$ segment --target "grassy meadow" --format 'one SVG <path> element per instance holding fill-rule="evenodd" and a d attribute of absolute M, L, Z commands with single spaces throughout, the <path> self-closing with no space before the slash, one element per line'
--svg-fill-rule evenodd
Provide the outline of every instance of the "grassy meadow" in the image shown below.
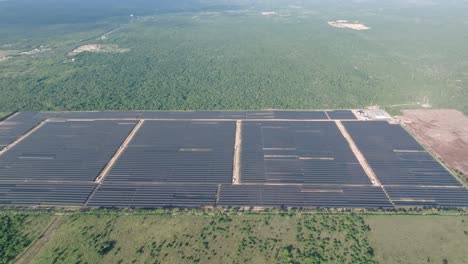
<path fill-rule="evenodd" d="M 82 215 L 60 216 L 61 224 L 53 231 L 53 235 L 41 246 L 30 263 L 188 263 L 339 263 L 374 263 L 372 252 L 366 236 L 367 226 L 362 217 L 355 215 L 309 215 L 282 214 L 264 215 L 252 214 L 238 215 L 219 212 L 206 214 L 190 212 L 171 215 Z"/>
<path fill-rule="evenodd" d="M 468 216 L 414 216 L 400 215 L 398 216 L 369 216 L 365 218 L 370 227 L 369 238 L 370 244 L 374 248 L 375 258 L 378 263 L 411 263 L 415 264 L 424 263 L 462 263 L 466 262 L 467 256 L 466 248 L 468 247 Z"/>
<path fill-rule="evenodd" d="M 24 230 L 20 232 L 11 232 L 10 241 L 26 240 L 9 257 L 10 262 L 25 247 L 30 246 L 16 259 L 17 263 L 383 263 L 463 263 L 466 258 L 466 247 L 468 243 L 468 216 L 455 214 L 426 215 L 420 213 L 408 215 L 314 212 L 289 211 L 275 210 L 268 213 L 256 213 L 228 211 L 175 210 L 156 212 L 119 212 L 37 213 L 25 212 L 15 216 L 24 220 L 13 230 Z M 47 227 L 41 239 L 37 240 Z"/>

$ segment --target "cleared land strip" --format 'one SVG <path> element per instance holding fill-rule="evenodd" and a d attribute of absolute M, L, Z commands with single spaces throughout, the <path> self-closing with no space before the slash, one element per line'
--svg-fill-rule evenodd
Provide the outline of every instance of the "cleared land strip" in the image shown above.
<path fill-rule="evenodd" d="M 237 120 L 236 125 L 235 143 L 234 150 L 233 171 L 233 176 L 232 183 L 235 184 L 240 184 L 240 169 L 241 163 L 240 165 L 241 155 L 242 135 L 242 122 L 241 120 Z"/>
<path fill-rule="evenodd" d="M 95 180 L 95 183 L 101 183 L 104 179 L 110 170 L 121 155 L 132 139 L 143 124 L 145 120 L 140 120 L 135 126 L 133 129 L 119 148 L 111 159 L 106 166 Z"/>
<path fill-rule="evenodd" d="M 336 124 L 343 136 L 345 138 L 354 154 L 367 175 L 374 186 L 381 186 L 381 184 L 376 175 L 361 152 L 360 151 L 354 141 L 351 137 L 346 129 L 341 122 L 342 121 L 335 121 Z"/>
<path fill-rule="evenodd" d="M 6 146 L 1 150 L 0 151 L 0 155 L 2 155 L 10 149 L 12 148 L 37 130 L 49 121 L 47 118 L 40 123 L 34 127 L 26 133 L 21 136 L 15 140 L 15 141 L 10 144 Z"/>

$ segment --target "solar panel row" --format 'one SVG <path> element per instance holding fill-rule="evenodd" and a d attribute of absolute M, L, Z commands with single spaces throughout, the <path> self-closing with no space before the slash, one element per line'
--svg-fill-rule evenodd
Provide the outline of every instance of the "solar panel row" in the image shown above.
<path fill-rule="evenodd" d="M 32 129 L 46 118 L 46 116 L 55 116 L 58 114 L 51 113 L 49 114 L 33 112 L 21 112 L 16 114 L 8 119 L 0 123 L 0 150 L 6 146 L 14 142 L 18 138 L 25 134 Z"/>
<path fill-rule="evenodd" d="M 449 172 L 417 143 L 401 126 L 389 124 L 388 122 L 343 122 L 346 128 L 382 184 L 387 185 L 426 185 L 449 186 L 462 186 Z"/>
<path fill-rule="evenodd" d="M 142 185 L 106 183 L 100 186 L 88 205 L 92 207 L 121 207 L 144 208 L 157 208 L 174 206 L 181 207 L 222 206 L 245 207 L 249 206 L 288 207 L 296 207 L 313 208 L 317 207 L 352 208 L 392 208 L 391 204 L 386 197 L 381 188 L 372 186 L 362 187 L 323 186 L 311 185 L 297 186 L 263 185 L 231 185 L 225 184 L 221 185 L 217 202 L 216 195 L 218 191 L 218 185 L 202 185 L 186 184 L 182 185 L 168 184 L 159 185 L 155 184 Z"/>
<path fill-rule="evenodd" d="M 211 206 L 215 204 L 218 185 L 182 184 L 142 184 L 114 183 L 104 182 L 99 188 L 88 203 L 89 207 L 101 207 L 108 208 L 112 207 L 119 208 L 151 208 L 174 207 L 190 207 Z"/>
<path fill-rule="evenodd" d="M 349 110 L 319 111 L 306 111 L 273 110 L 269 111 L 146 111 L 128 112 L 106 111 L 72 112 L 27 112 L 19 113 L 21 117 L 19 118 L 36 119 L 40 121 L 47 118 L 76 119 L 233 119 L 237 120 L 254 119 L 316 119 L 321 120 L 336 119 L 356 119 L 355 115 Z"/>
<path fill-rule="evenodd" d="M 146 121 L 134 137 L 106 178 L 107 182 L 175 182 L 198 183 L 230 183 L 232 179 L 232 164 L 234 152 L 235 122 L 158 121 Z"/>
<path fill-rule="evenodd" d="M 436 187 L 405 186 L 394 187 L 386 186 L 385 188 L 391 200 L 394 202 L 395 206 L 408 206 L 413 207 L 417 206 L 438 207 L 447 207 L 452 208 L 456 207 L 461 208 L 468 208 L 468 190 L 463 187 L 448 188 Z"/>
<path fill-rule="evenodd" d="M 341 133 L 334 122 L 276 121 L 248 121 L 244 119 L 242 125 L 241 182 L 247 185 L 231 185 L 236 125 L 235 121 L 145 121 L 123 152 L 88 203 L 91 207 L 128 207 L 141 208 L 219 206 L 255 206 L 388 208 L 392 206 L 381 188 L 372 186 Z M 0 156 L 0 205 L 83 205 L 96 186 L 93 181 L 107 164 L 136 125 L 136 120 L 83 121 L 49 121 Z M 402 128 L 385 122 L 343 122 L 385 187 L 388 194 L 396 206 L 468 207 L 467 191 Z M 2 139 L 14 140 L 31 129 L 47 117 L 57 117 L 79 119 L 108 118 L 138 118 L 163 115 L 184 119 L 193 116 L 200 116 L 198 112 L 94 112 L 90 113 L 69 112 L 65 113 L 20 113 L 0 125 L 0 135 L 7 135 Z M 201 113 L 213 119 L 220 116 L 239 117 L 241 112 L 246 119 L 290 118 L 295 119 L 308 119 L 345 118 L 352 112 L 346 111 L 311 112 L 281 111 L 234 112 L 210 111 Z M 455 186 L 455 188 L 408 186 L 421 185 Z M 271 183 L 294 184 L 290 185 L 271 185 Z M 363 186 L 350 186 L 345 184 L 358 184 Z"/>
<path fill-rule="evenodd" d="M 263 122 L 243 122 L 242 128 L 241 179 L 241 183 L 278 183 L 331 184 L 370 184 L 369 180 L 341 133 L 334 122 L 296 122 L 267 121 Z"/>
<path fill-rule="evenodd" d="M 79 121 L 75 122 L 47 122 L 35 132 L 24 139 L 15 146 L 0 156 L 0 180 L 40 180 L 69 181 L 93 181 L 105 166 L 120 146 L 135 125 L 135 121 L 128 122 L 110 121 Z"/>
<path fill-rule="evenodd" d="M 268 206 L 279 207 L 283 206 L 292 207 L 302 207 L 306 208 L 319 207 L 325 208 L 329 207 L 340 208 L 388 208 L 392 207 L 381 188 L 372 186 L 360 187 L 328 186 L 310 185 L 297 186 L 263 185 L 222 185 L 218 204 L 224 206 Z"/>
<path fill-rule="evenodd" d="M 82 206 L 96 186 L 94 183 L 68 183 L 24 182 L 0 182 L 0 205 L 5 206 L 35 206 L 39 205 L 48 206 Z"/>

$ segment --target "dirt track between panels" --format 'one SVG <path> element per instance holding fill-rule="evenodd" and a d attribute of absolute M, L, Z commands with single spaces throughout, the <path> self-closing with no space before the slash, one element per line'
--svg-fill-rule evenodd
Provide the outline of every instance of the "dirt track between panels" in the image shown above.
<path fill-rule="evenodd" d="M 449 109 L 447 110 L 402 110 L 403 115 L 398 117 L 401 121 L 414 135 L 419 141 L 427 147 L 446 164 L 450 167 L 462 173 L 468 179 L 468 118 L 458 111 Z"/>

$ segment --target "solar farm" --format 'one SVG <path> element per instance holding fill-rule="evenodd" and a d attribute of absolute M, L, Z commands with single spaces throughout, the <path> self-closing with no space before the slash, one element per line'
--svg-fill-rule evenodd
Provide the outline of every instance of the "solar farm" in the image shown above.
<path fill-rule="evenodd" d="M 330 111 L 209 111 L 175 112 L 22 112 L 14 114 L 0 123 L 0 205 L 18 207 L 122 208 L 265 207 L 389 209 L 403 207 L 468 208 L 468 189 L 429 153 L 400 125 L 387 122 L 362 120 L 351 110 Z"/>

